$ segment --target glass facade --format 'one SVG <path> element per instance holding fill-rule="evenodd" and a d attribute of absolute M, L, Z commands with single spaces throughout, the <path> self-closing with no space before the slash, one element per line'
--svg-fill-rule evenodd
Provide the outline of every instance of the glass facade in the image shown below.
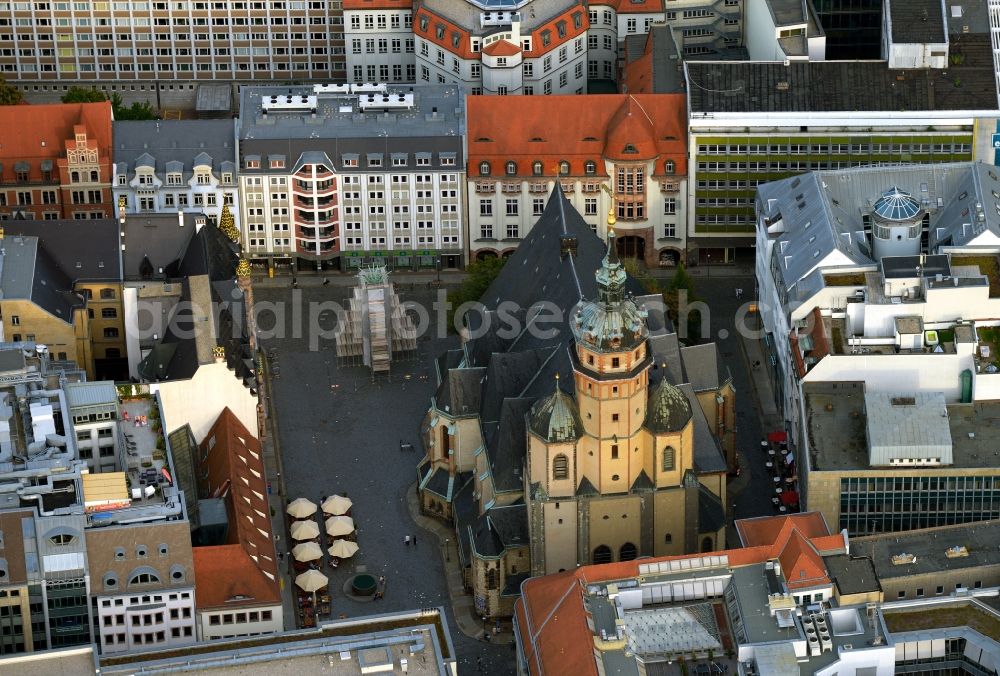
<path fill-rule="evenodd" d="M 841 478 L 840 529 L 847 529 L 851 536 L 960 524 L 976 521 L 1000 518 L 1000 477 L 948 476 L 914 475 L 910 476 L 852 478 Z"/>
<path fill-rule="evenodd" d="M 762 136 L 732 135 L 693 135 L 695 155 L 693 165 L 695 212 L 694 235 L 724 233 L 751 236 L 755 229 L 754 198 L 757 185 L 807 171 L 840 169 L 877 164 L 893 164 L 959 162 L 972 160 L 972 133 L 947 134 L 910 132 L 898 135 L 863 135 L 777 134 Z"/>
<path fill-rule="evenodd" d="M 880 59 L 881 53 L 882 2 L 878 0 L 813 0 L 816 14 L 826 36 L 826 57 L 831 60 L 858 59 Z"/>
<path fill-rule="evenodd" d="M 52 648 L 54 648 L 90 643 L 89 608 L 87 591 L 85 582 L 82 578 L 48 583 L 46 591 Z"/>

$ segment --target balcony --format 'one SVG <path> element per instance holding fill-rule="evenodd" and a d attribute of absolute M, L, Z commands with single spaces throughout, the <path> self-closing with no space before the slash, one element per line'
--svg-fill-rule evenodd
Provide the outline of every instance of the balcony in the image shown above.
<path fill-rule="evenodd" d="M 476 193 L 483 194 L 491 194 L 495 192 L 496 187 L 495 182 L 491 181 L 476 181 L 475 185 L 475 189 Z"/>
<path fill-rule="evenodd" d="M 323 197 L 336 195 L 337 191 L 336 183 L 329 181 L 317 182 L 315 185 L 299 180 L 294 180 L 292 187 L 292 194 L 299 196 L 307 196 L 305 197 L 318 196 Z"/>

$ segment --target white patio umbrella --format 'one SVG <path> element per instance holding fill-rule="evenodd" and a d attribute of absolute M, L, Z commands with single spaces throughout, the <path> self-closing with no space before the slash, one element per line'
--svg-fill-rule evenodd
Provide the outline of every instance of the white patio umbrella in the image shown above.
<path fill-rule="evenodd" d="M 310 540 L 319 536 L 319 525 L 314 521 L 295 521 L 291 526 L 290 532 L 293 539 L 297 541 Z"/>
<path fill-rule="evenodd" d="M 315 605 L 316 592 L 321 589 L 327 586 L 328 582 L 328 577 L 316 570 L 311 569 L 298 575 L 295 579 L 295 584 L 305 591 L 313 594 L 313 604 Z"/>
<path fill-rule="evenodd" d="M 354 542 L 342 539 L 336 539 L 328 549 L 329 555 L 341 558 L 348 558 L 354 555 L 359 550 L 359 546 Z"/>
<path fill-rule="evenodd" d="M 303 562 L 307 562 L 316 560 L 322 558 L 322 551 L 320 547 L 317 543 L 309 541 L 298 544 L 292 550 L 292 554 L 296 561 Z"/>
<path fill-rule="evenodd" d="M 328 535 L 335 537 L 347 535 L 355 530 L 355 525 L 352 518 L 345 516 L 334 516 L 326 519 L 326 531 Z"/>
<path fill-rule="evenodd" d="M 317 505 L 311 501 L 305 498 L 297 498 L 288 505 L 286 512 L 296 519 L 304 519 L 316 513 L 317 509 Z"/>
<path fill-rule="evenodd" d="M 321 507 L 324 514 L 339 515 L 343 515 L 350 509 L 353 503 L 349 498 L 338 495 L 332 495 L 323 502 Z"/>

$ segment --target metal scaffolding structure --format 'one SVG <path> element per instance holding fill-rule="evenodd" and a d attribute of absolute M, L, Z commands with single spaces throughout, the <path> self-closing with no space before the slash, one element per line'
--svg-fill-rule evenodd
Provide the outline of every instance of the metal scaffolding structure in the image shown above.
<path fill-rule="evenodd" d="M 389 373 L 392 362 L 415 358 L 417 353 L 417 340 L 416 331 L 412 318 L 406 313 L 384 266 L 361 268 L 358 274 L 358 285 L 353 287 L 351 296 L 344 301 L 345 315 L 342 322 L 337 326 L 336 345 L 338 364 L 342 366 L 368 366 L 374 375 Z"/>

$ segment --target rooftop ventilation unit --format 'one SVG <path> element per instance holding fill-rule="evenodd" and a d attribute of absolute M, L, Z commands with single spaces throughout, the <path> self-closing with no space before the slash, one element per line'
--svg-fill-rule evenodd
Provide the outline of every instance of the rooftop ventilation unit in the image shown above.
<path fill-rule="evenodd" d="M 377 111 L 387 111 L 412 110 L 414 106 L 414 98 L 413 94 L 382 94 L 373 93 L 369 94 L 364 94 L 359 97 L 359 109 L 364 112 Z"/>
<path fill-rule="evenodd" d="M 266 95 L 262 97 L 262 109 L 265 113 L 272 112 L 293 112 L 314 111 L 317 106 L 317 97 L 314 95 Z"/>
<path fill-rule="evenodd" d="M 313 92 L 317 95 L 347 95 L 351 93 L 351 84 L 319 84 L 313 86 Z"/>
<path fill-rule="evenodd" d="M 351 85 L 351 92 L 355 94 L 368 93 L 381 93 L 383 94 L 387 92 L 387 85 L 383 83 L 361 83 Z"/>

